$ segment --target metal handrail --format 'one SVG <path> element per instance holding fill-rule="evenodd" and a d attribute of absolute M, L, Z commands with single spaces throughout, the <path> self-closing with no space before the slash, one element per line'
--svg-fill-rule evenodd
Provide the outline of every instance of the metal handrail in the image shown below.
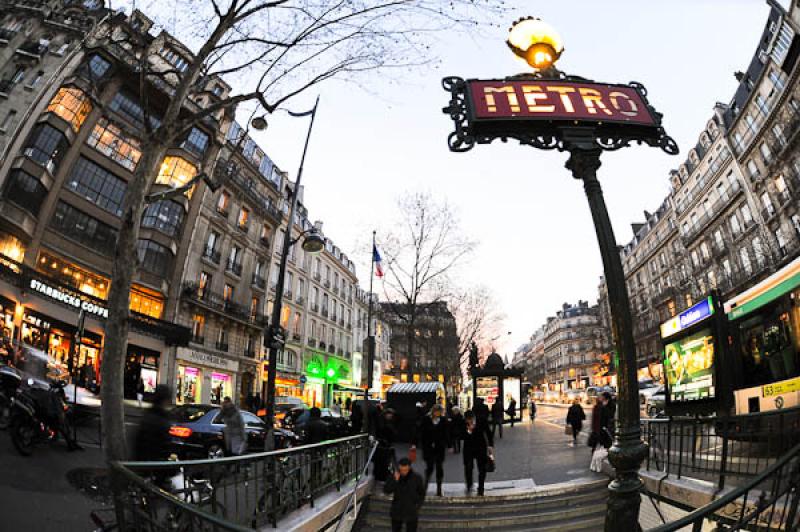
<path fill-rule="evenodd" d="M 800 443 L 789 451 L 778 461 L 767 468 L 747 483 L 710 503 L 693 511 L 685 516 L 675 521 L 651 529 L 647 532 L 673 532 L 691 525 L 697 531 L 705 519 L 712 519 L 714 515 L 722 509 L 753 490 L 758 486 L 774 476 L 776 472 L 784 468 L 792 459 L 800 458 Z M 776 494 L 772 503 L 774 503 L 787 492 L 793 489 L 797 490 L 798 486 L 787 485 L 782 494 Z M 741 522 L 745 516 L 746 500 L 741 510 L 740 524 L 746 524 Z M 760 502 L 755 511 L 759 512 L 765 508 Z M 800 492 L 796 492 L 795 497 L 799 496 Z M 739 528 L 731 528 L 732 531 Z"/>
<path fill-rule="evenodd" d="M 357 507 L 357 494 L 361 478 L 367 475 L 368 469 L 378 445 L 378 440 L 373 440 L 368 458 L 361 472 L 355 480 L 355 484 L 353 488 L 351 496 L 348 498 L 348 502 L 338 522 L 334 532 L 338 532 L 343 521 L 352 505 L 354 512 Z"/>

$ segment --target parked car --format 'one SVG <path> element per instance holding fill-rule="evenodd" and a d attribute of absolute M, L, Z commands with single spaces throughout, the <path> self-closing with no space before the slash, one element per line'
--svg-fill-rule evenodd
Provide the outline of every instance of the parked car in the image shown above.
<path fill-rule="evenodd" d="M 650 379 L 646 379 L 638 382 L 639 392 L 640 404 L 644 405 L 647 401 L 647 399 L 655 393 L 659 386 Z"/>
<path fill-rule="evenodd" d="M 277 427 L 281 427 L 284 417 L 290 412 L 297 409 L 308 409 L 308 406 L 299 398 L 288 396 L 276 396 L 275 405 L 275 422 Z M 262 419 L 266 417 L 263 415 Z"/>
<path fill-rule="evenodd" d="M 544 401 L 548 403 L 558 403 L 560 400 L 560 392 L 551 390 L 549 391 L 544 392 Z"/>
<path fill-rule="evenodd" d="M 561 402 L 565 404 L 572 404 L 575 399 L 582 400 L 583 391 L 576 389 L 571 389 L 562 394 Z"/>
<path fill-rule="evenodd" d="M 603 388 L 598 386 L 590 386 L 585 390 L 583 399 L 586 404 L 594 405 L 598 396 L 603 390 Z"/>
<path fill-rule="evenodd" d="M 189 404 L 176 406 L 170 413 L 173 424 L 169 430 L 173 452 L 181 459 L 196 458 L 219 458 L 224 456 L 223 422 L 220 416 L 220 407 L 216 405 Z M 241 411 L 245 424 L 248 452 L 264 452 L 267 432 L 267 423 L 249 411 Z M 288 429 L 275 429 L 274 434 L 275 449 L 292 447 L 298 445 L 297 437 Z"/>
<path fill-rule="evenodd" d="M 665 386 L 658 386 L 656 391 L 647 399 L 646 408 L 647 415 L 652 418 L 658 417 L 663 414 L 665 410 L 666 394 Z"/>
<path fill-rule="evenodd" d="M 349 435 L 349 420 L 340 414 L 328 408 L 321 408 L 321 418 L 328 426 L 328 435 L 330 439 L 340 438 Z M 310 409 L 306 408 L 299 408 L 291 411 L 285 419 L 286 424 L 297 436 L 301 441 L 305 441 L 306 428 L 310 420 Z"/>

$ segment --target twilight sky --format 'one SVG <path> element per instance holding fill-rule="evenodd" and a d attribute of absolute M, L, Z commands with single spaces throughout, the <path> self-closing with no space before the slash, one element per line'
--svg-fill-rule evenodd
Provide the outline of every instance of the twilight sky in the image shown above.
<path fill-rule="evenodd" d="M 458 209 L 465 232 L 481 243 L 469 264 L 459 273 L 464 281 L 489 285 L 507 317 L 508 340 L 497 348 L 503 354 L 510 353 L 565 302 L 596 301 L 601 265 L 592 222 L 582 187 L 563 167 L 567 154 L 541 151 L 514 143 L 482 145 L 463 155 L 449 152 L 445 141 L 453 123 L 440 110 L 449 101 L 439 82 L 444 75 L 497 78 L 525 71 L 525 65 L 512 56 L 505 44 L 507 26 L 517 18 L 531 14 L 542 18 L 560 31 L 566 47 L 558 66 L 566 72 L 606 82 L 640 81 L 647 87 L 651 104 L 664 115 L 665 130 L 677 141 L 682 154 L 670 157 L 654 147 L 638 146 L 603 155 L 599 174 L 618 242 L 625 245 L 632 237 L 630 223 L 643 221 L 643 210 L 654 211 L 668 191 L 668 170 L 678 166 L 712 112 L 715 101 L 729 102 L 736 85 L 733 72 L 747 68 L 769 10 L 765 0 L 674 0 L 667 2 L 627 0 L 512 0 L 505 3 L 515 7 L 505 26 L 481 36 L 441 35 L 430 53 L 440 59 L 440 65 L 403 74 L 402 84 L 373 75 L 362 80 L 368 91 L 349 83 L 333 81 L 319 87 L 321 100 L 304 173 L 305 199 L 312 218 L 323 220 L 325 233 L 356 262 L 362 286 L 369 284 L 369 255 L 356 256 L 374 229 L 388 228 L 397 197 L 406 191 L 425 190 L 446 199 Z M 254 136 L 277 165 L 295 175 L 307 123 L 278 114 L 267 131 Z M 293 109 L 311 107 L 316 91 L 290 102 Z"/>

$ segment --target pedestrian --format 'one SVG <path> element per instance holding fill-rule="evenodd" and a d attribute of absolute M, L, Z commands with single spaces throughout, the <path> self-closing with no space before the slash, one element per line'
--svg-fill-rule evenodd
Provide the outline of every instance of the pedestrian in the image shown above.
<path fill-rule="evenodd" d="M 244 422 L 241 412 L 232 401 L 231 398 L 226 396 L 222 401 L 221 410 L 221 416 L 224 423 L 223 434 L 225 446 L 226 456 L 237 456 L 245 453 L 247 444 L 247 439 Z"/>
<path fill-rule="evenodd" d="M 397 469 L 392 476 L 388 478 L 383 489 L 384 493 L 393 495 L 390 513 L 392 525 L 392 532 L 401 532 L 405 523 L 405 532 L 416 532 L 420 510 L 424 501 L 426 492 L 426 486 L 419 474 L 413 471 L 410 460 L 405 457 L 399 460 Z"/>
<path fill-rule="evenodd" d="M 385 481 L 389 473 L 389 464 L 393 460 L 394 452 L 393 444 L 397 436 L 397 431 L 395 426 L 394 413 L 394 409 L 386 408 L 378 419 L 376 429 L 376 438 L 378 443 L 373 458 L 373 474 L 376 481 Z"/>
<path fill-rule="evenodd" d="M 613 419 L 607 407 L 608 400 L 602 393 L 597 399 L 592 411 L 592 418 L 591 422 L 592 430 L 588 440 L 587 444 L 594 452 L 598 445 L 607 449 L 612 445 L 611 428 L 611 422 Z"/>
<path fill-rule="evenodd" d="M 169 458 L 171 438 L 169 433 L 172 423 L 168 415 L 167 409 L 171 403 L 172 392 L 166 385 L 160 384 L 155 387 L 152 398 L 152 406 L 144 411 L 134 440 L 133 461 L 165 461 Z M 166 487 L 168 478 L 172 473 L 162 467 L 154 470 L 155 484 L 162 488 Z"/>
<path fill-rule="evenodd" d="M 357 434 L 361 432 L 363 423 L 363 410 L 364 400 L 352 402 L 349 409 L 350 413 L 351 430 L 352 434 Z"/>
<path fill-rule="evenodd" d="M 478 423 L 482 423 L 488 426 L 490 422 L 490 411 L 483 398 L 480 397 L 476 398 L 474 407 L 472 410 L 475 416 Z"/>
<path fill-rule="evenodd" d="M 344 411 L 349 415 L 351 412 L 352 402 L 351 397 L 348 396 L 345 401 L 345 406 Z"/>
<path fill-rule="evenodd" d="M 136 390 L 136 396 L 139 408 L 142 408 L 142 403 L 145 389 L 143 380 L 140 376 L 137 381 Z"/>
<path fill-rule="evenodd" d="M 535 402 L 532 398 L 529 404 L 530 404 L 530 408 L 529 412 L 530 416 L 530 421 L 533 423 L 535 420 L 537 407 Z"/>
<path fill-rule="evenodd" d="M 477 464 L 478 474 L 478 495 L 483 497 L 488 460 L 493 458 L 493 436 L 487 424 L 478 421 L 473 411 L 466 411 L 465 416 L 465 425 L 463 455 L 463 460 L 467 493 L 471 493 L 473 485 L 473 469 Z"/>
<path fill-rule="evenodd" d="M 492 433 L 492 437 L 494 437 L 497 429 L 499 428 L 499 436 L 502 440 L 503 434 L 503 427 L 504 413 L 501 402 L 500 398 L 496 397 L 491 409 L 492 427 L 491 431 Z"/>
<path fill-rule="evenodd" d="M 465 428 L 465 423 L 463 414 L 458 406 L 453 406 L 450 424 L 451 434 L 451 442 L 453 443 L 454 453 L 457 454 L 461 452 L 461 445 Z"/>
<path fill-rule="evenodd" d="M 510 418 L 510 424 L 513 429 L 515 420 L 517 401 L 511 396 L 509 404 L 506 411 Z"/>
<path fill-rule="evenodd" d="M 582 428 L 582 423 L 586 418 L 585 413 L 580 403 L 580 399 L 575 398 L 568 411 L 566 419 L 566 423 L 572 429 L 572 441 L 569 445 L 574 448 L 577 444 L 577 437 Z"/>
<path fill-rule="evenodd" d="M 425 485 L 427 486 L 435 467 L 436 474 L 437 496 L 442 496 L 442 486 L 444 470 L 443 466 L 447 449 L 452 447 L 450 437 L 450 427 L 441 405 L 435 404 L 429 414 L 424 417 L 420 426 L 419 440 L 412 442 L 412 446 L 422 445 L 423 457 L 426 465 L 425 470 Z"/>
<path fill-rule="evenodd" d="M 314 444 L 329 440 L 328 426 L 321 418 L 321 410 L 317 407 L 312 407 L 309 412 L 309 421 L 306 430 L 306 444 Z"/>
<path fill-rule="evenodd" d="M 254 413 L 254 409 L 255 397 L 252 391 L 247 395 L 247 397 L 245 401 L 247 410 Z"/>

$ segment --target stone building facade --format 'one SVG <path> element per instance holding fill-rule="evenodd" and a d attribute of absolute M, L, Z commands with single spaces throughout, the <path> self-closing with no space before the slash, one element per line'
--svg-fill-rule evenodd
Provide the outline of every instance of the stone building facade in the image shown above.
<path fill-rule="evenodd" d="M 589 306 L 588 301 L 580 301 L 574 305 L 565 303 L 555 316 L 548 317 L 542 331 L 541 357 L 544 363 L 544 384 L 548 384 L 546 389 L 564 392 L 570 389 L 583 389 L 593 384 L 593 376 L 597 372 L 600 352 L 600 337 L 602 333 L 599 323 L 597 306 Z M 541 380 L 540 373 L 535 376 Z"/>

